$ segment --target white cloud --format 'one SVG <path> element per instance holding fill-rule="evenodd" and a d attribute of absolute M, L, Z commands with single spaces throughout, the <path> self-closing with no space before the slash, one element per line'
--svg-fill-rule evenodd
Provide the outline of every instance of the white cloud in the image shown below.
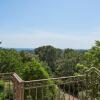
<path fill-rule="evenodd" d="M 80 48 L 80 49 L 82 48 L 87 49 L 85 48 L 90 48 L 93 44 L 95 40 L 100 40 L 100 36 L 99 32 L 97 32 L 87 33 L 87 35 L 83 35 L 83 33 L 81 34 L 74 34 L 74 32 L 72 36 L 72 34 L 65 33 L 67 34 L 63 34 L 48 32 L 35 31 L 32 33 L 20 33 L 5 35 L 4 34 L 0 36 L 0 38 L 3 42 L 2 46 L 5 47 L 13 47 L 28 48 L 34 48 L 44 45 L 52 45 L 59 48 L 76 48 L 76 49 Z"/>

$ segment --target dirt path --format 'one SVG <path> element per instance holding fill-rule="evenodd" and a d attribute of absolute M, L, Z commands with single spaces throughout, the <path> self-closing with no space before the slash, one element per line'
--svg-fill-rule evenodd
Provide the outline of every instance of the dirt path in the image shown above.
<path fill-rule="evenodd" d="M 71 96 L 73 95 L 65 94 L 65 100 L 78 100 L 78 98 Z"/>

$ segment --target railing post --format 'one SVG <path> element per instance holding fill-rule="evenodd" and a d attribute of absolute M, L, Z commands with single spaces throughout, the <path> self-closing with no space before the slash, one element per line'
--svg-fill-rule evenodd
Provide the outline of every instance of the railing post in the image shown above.
<path fill-rule="evenodd" d="M 14 93 L 13 100 L 24 100 L 24 82 L 15 72 L 12 76 L 12 80 L 14 85 L 13 90 L 14 88 Z"/>

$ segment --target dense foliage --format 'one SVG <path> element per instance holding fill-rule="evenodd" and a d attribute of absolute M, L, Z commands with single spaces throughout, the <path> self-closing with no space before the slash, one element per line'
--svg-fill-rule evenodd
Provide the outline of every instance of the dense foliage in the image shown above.
<path fill-rule="evenodd" d="M 31 51 L 17 51 L 13 49 L 4 49 L 0 48 L 0 71 L 1 73 L 10 72 L 15 72 L 19 74 L 23 79 L 28 80 L 33 79 L 37 79 L 51 77 L 65 76 L 72 75 L 75 73 L 76 69 L 76 67 L 75 67 L 77 63 L 81 63 L 81 60 L 82 62 L 84 58 L 83 54 L 84 56 L 85 51 L 69 49 L 62 50 L 57 48 L 55 48 L 51 46 L 44 46 L 42 47 L 36 48 L 35 50 Z M 40 78 L 40 75 L 44 75 L 42 76 Z"/>
<path fill-rule="evenodd" d="M 84 59 L 83 57 L 85 50 L 82 51 L 80 50 L 67 49 L 63 50 L 56 48 L 55 48 L 51 46 L 44 46 L 42 47 L 36 48 L 34 52 L 37 56 L 38 54 L 39 59 L 42 61 L 47 63 L 51 70 L 53 75 L 57 77 L 60 76 L 65 76 L 72 75 L 75 73 L 76 67 L 75 69 L 76 64 L 80 62 Z"/>
<path fill-rule="evenodd" d="M 92 67 L 96 67 L 96 68 L 100 69 L 100 41 L 96 41 L 94 46 L 86 52 L 85 53 L 83 56 L 84 56 L 84 60 L 82 60 L 79 64 L 78 62 L 76 66 L 77 72 L 78 73 L 83 73 L 87 70 Z"/>
<path fill-rule="evenodd" d="M 49 45 L 50 46 L 44 46 L 34 49 L 36 50 L 30 51 L 17 51 L 13 49 L 6 49 L 0 48 L 0 73 L 12 72 L 16 72 L 19 75 L 25 80 L 30 80 L 43 79 L 52 77 L 69 76 L 75 75 L 83 73 L 88 69 L 91 67 L 98 67 L 96 68 L 100 69 L 100 41 L 96 41 L 95 45 L 90 49 L 88 50 L 82 50 L 66 49 L 62 50 L 62 49 L 55 48 Z M 56 90 L 57 92 L 57 88 L 55 88 L 47 91 L 46 89 L 45 94 L 46 95 L 52 95 L 52 96 L 53 98 Z M 0 86 L 1 89 L 3 89 L 2 84 Z M 48 81 L 48 83 L 52 83 L 52 81 Z M 52 94 L 51 91 L 55 92 Z M 39 91 L 41 92 L 41 88 Z M 0 95 L 2 95 L 1 93 Z M 96 91 L 95 92 L 96 94 Z"/>

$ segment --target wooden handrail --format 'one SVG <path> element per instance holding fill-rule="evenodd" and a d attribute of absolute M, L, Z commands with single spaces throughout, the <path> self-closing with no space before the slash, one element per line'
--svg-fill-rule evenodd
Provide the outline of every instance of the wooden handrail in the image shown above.
<path fill-rule="evenodd" d="M 17 79 L 15 80 L 18 81 L 20 83 L 24 81 L 15 73 L 13 73 L 13 77 Z"/>

